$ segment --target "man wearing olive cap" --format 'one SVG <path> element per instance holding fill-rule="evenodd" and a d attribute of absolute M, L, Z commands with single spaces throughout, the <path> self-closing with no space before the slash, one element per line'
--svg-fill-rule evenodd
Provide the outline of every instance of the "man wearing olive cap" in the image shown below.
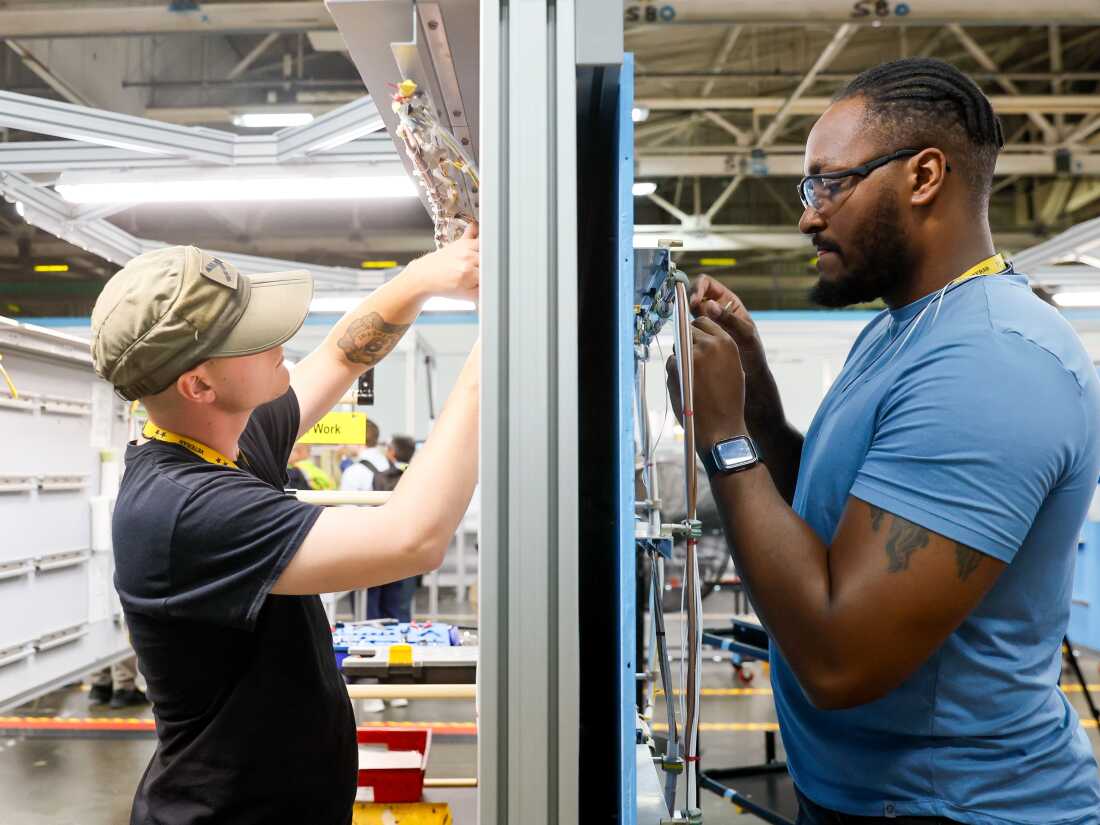
<path fill-rule="evenodd" d="M 477 441 L 478 346 L 472 351 L 433 433 L 384 507 L 321 509 L 284 494 L 287 458 L 295 441 L 342 397 L 359 375 L 391 351 L 431 295 L 476 298 L 479 279 L 476 227 L 455 243 L 414 261 L 340 320 L 320 346 L 288 373 L 281 346 L 301 327 L 309 308 L 313 281 L 306 270 L 244 276 L 229 261 L 193 247 L 171 247 L 138 255 L 107 283 L 92 313 L 92 353 L 96 371 L 127 399 L 141 399 L 150 416 L 141 440 L 129 446 L 113 522 L 116 583 L 156 718 L 157 747 L 135 795 L 130 825 L 289 823 L 347 825 L 351 820 L 358 764 L 353 712 L 332 652 L 329 625 L 317 594 L 377 586 L 436 569 L 470 499 L 478 469 L 465 459 Z"/>

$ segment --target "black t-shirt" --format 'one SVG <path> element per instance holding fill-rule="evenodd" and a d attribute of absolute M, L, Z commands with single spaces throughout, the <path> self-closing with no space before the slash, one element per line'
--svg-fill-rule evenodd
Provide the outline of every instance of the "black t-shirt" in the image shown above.
<path fill-rule="evenodd" d="M 270 590 L 320 514 L 320 508 L 300 502 L 283 492 L 287 460 L 298 431 L 300 411 L 295 394 L 291 392 L 254 411 L 239 443 L 247 462 L 238 470 L 207 463 L 181 446 L 155 441 L 129 448 L 113 522 L 116 582 L 156 720 L 158 745 L 135 796 L 130 825 L 197 825 L 201 823 L 345 825 L 351 821 L 358 763 L 354 719 L 346 687 L 336 666 L 328 621 L 318 596 L 270 595 Z"/>

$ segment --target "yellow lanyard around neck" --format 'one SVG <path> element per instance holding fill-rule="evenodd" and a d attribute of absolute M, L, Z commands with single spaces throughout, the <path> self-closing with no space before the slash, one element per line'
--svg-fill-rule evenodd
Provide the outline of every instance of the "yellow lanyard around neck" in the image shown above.
<path fill-rule="evenodd" d="M 949 283 L 948 287 L 957 285 L 974 278 L 987 275 L 993 275 L 1000 274 L 1009 267 L 1002 253 L 998 253 L 985 259 L 969 269 L 961 275 Z"/>
<path fill-rule="evenodd" d="M 143 436 L 146 438 L 180 445 L 209 463 L 239 469 L 237 464 L 219 452 L 196 440 L 175 433 L 158 426 L 151 421 L 147 421 L 143 429 Z"/>

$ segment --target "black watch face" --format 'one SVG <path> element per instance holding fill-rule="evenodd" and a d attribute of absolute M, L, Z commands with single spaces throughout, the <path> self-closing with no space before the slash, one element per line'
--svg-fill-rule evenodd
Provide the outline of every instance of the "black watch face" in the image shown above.
<path fill-rule="evenodd" d="M 714 447 L 717 454 L 719 467 L 725 469 L 733 469 L 751 463 L 756 460 L 756 455 L 750 442 L 744 438 L 739 438 L 721 442 Z"/>

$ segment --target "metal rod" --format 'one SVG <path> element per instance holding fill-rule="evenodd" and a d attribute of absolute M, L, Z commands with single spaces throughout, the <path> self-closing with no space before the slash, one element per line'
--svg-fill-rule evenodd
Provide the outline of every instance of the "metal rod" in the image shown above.
<path fill-rule="evenodd" d="M 476 684 L 348 684 L 347 688 L 350 699 L 390 699 L 401 698 L 425 700 L 476 700 Z"/>
<path fill-rule="evenodd" d="M 688 668 L 686 684 L 685 742 L 686 808 L 690 810 L 698 806 L 698 747 L 702 633 L 700 618 L 701 598 L 696 538 L 690 532 L 686 544 L 686 577 L 688 617 Z M 683 407 L 686 502 L 688 523 L 693 525 L 696 520 L 698 484 L 694 420 L 694 394 L 691 329 L 688 320 L 688 306 L 687 289 L 683 280 L 677 280 L 675 288 L 678 331 L 678 351 L 681 397 Z"/>
<path fill-rule="evenodd" d="M 474 788 L 478 787 L 478 781 L 476 777 L 457 777 L 455 778 L 425 778 L 423 782 L 423 787 L 428 788 Z"/>
<path fill-rule="evenodd" d="M 329 490 L 297 490 L 293 492 L 300 501 L 323 506 L 350 505 L 373 506 L 380 506 L 385 504 L 393 493 L 386 491 L 351 491 Z"/>

